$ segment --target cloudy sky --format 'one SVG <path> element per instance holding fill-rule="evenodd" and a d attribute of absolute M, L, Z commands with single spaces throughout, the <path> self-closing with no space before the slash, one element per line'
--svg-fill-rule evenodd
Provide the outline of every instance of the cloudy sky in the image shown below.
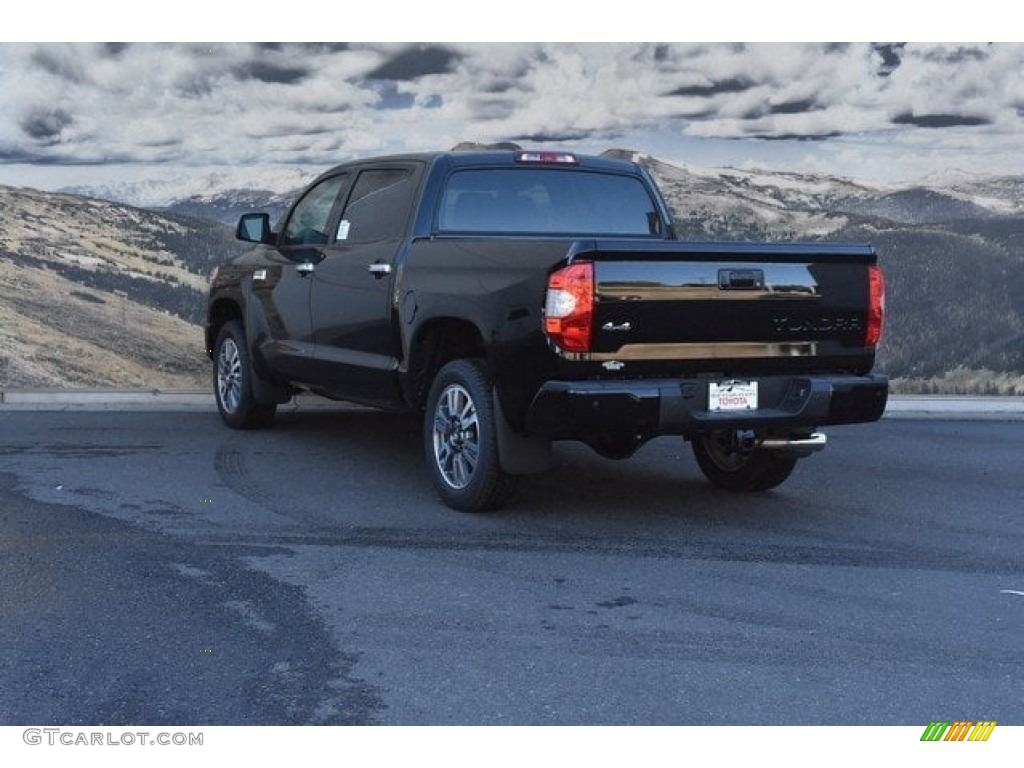
<path fill-rule="evenodd" d="M 242 44 L 0 43 L 0 183 L 55 187 L 98 180 L 135 179 L 214 166 L 286 166 L 315 170 L 358 155 L 444 148 L 462 141 L 511 141 L 531 147 L 563 146 L 591 152 L 621 146 L 684 163 L 815 171 L 879 181 L 915 180 L 948 170 L 1024 174 L 1024 44 L 985 44 L 463 43 Z"/>

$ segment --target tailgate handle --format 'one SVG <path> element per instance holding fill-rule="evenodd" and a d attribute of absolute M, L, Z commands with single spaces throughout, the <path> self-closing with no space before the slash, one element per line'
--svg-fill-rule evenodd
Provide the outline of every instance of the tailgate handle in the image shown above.
<path fill-rule="evenodd" d="M 720 269 L 718 273 L 718 282 L 720 290 L 763 290 L 765 285 L 764 271 L 760 269 Z"/>

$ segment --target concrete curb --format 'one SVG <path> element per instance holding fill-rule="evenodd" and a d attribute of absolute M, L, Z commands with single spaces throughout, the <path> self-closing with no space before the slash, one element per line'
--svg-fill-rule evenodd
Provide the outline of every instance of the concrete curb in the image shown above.
<path fill-rule="evenodd" d="M 901 395 L 890 396 L 884 418 L 921 418 L 983 420 L 989 419 L 1006 420 L 1024 420 L 1024 397 L 938 396 L 914 396 Z"/>
<path fill-rule="evenodd" d="M 213 393 L 199 390 L 45 389 L 0 389 L 0 410 L 74 411 L 216 411 Z M 998 420 L 1024 420 L 1024 397 L 897 396 L 890 397 L 884 418 Z M 362 406 L 331 401 L 314 395 L 303 394 L 296 397 L 288 407 L 297 410 L 363 410 Z"/>
<path fill-rule="evenodd" d="M 0 390 L 0 410 L 55 411 L 216 411 L 216 406 L 212 392 L 196 390 L 70 390 L 18 389 L 14 390 Z M 305 394 L 295 397 L 289 405 L 284 407 L 295 410 L 364 410 L 363 406 L 333 401 L 313 395 Z"/>

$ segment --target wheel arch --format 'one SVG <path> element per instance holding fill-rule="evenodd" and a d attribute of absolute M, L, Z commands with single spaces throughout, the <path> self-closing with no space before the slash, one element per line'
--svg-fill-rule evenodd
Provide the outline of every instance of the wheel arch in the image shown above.
<path fill-rule="evenodd" d="M 264 404 L 282 404 L 291 399 L 293 392 L 292 388 L 284 383 L 276 381 L 254 344 L 254 322 L 258 324 L 258 320 L 247 314 L 237 300 L 232 297 L 221 297 L 210 306 L 206 328 L 206 336 L 208 356 L 213 360 L 217 340 L 223 328 L 228 322 L 236 321 L 241 324 L 245 337 L 243 341 L 246 345 L 249 358 L 253 367 L 253 375 L 252 388 L 257 402 Z"/>
<path fill-rule="evenodd" d="M 446 364 L 454 360 L 466 358 L 487 359 L 487 350 L 483 335 L 477 325 L 468 319 L 452 317 L 437 317 L 423 322 L 417 327 L 409 343 L 409 352 L 403 386 L 403 393 L 408 403 L 415 409 L 423 409 L 435 374 Z"/>
<path fill-rule="evenodd" d="M 216 341 L 224 325 L 232 320 L 237 320 L 245 326 L 244 313 L 242 309 L 236 301 L 230 298 L 222 297 L 213 302 L 209 309 L 205 332 L 205 340 L 207 355 L 212 361 Z"/>
<path fill-rule="evenodd" d="M 423 410 L 427 404 L 427 398 L 436 375 L 447 363 L 460 359 L 477 359 L 483 363 L 485 372 L 494 385 L 494 405 L 499 457 L 503 469 L 513 475 L 532 474 L 546 470 L 551 464 L 551 444 L 549 440 L 523 436 L 515 432 L 506 419 L 494 375 L 483 334 L 477 325 L 465 318 L 439 317 L 421 323 L 411 341 L 407 372 L 403 380 L 403 393 L 408 403 L 416 410 Z"/>

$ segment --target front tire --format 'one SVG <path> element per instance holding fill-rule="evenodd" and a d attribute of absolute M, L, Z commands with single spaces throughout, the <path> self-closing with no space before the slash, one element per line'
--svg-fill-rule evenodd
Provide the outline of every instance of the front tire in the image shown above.
<path fill-rule="evenodd" d="M 783 483 L 793 471 L 799 459 L 782 456 L 774 452 L 758 448 L 748 452 L 738 450 L 729 431 L 718 431 L 695 436 L 692 441 L 692 447 L 699 466 L 709 481 L 717 487 L 734 492 L 757 492 L 769 490 Z"/>
<path fill-rule="evenodd" d="M 482 364 L 479 360 L 457 360 L 444 365 L 436 375 L 427 398 L 424 422 L 424 445 L 428 470 L 434 486 L 442 500 L 451 508 L 467 512 L 481 512 L 498 509 L 514 489 L 516 478 L 502 471 L 497 446 L 496 416 L 492 391 Z"/>
<path fill-rule="evenodd" d="M 233 320 L 226 323 L 219 332 L 214 349 L 213 387 L 219 413 L 227 425 L 236 429 L 256 429 L 266 427 L 272 423 L 276 410 L 276 404 L 265 404 L 257 402 L 253 393 L 253 372 L 244 329 L 239 321 Z"/>

